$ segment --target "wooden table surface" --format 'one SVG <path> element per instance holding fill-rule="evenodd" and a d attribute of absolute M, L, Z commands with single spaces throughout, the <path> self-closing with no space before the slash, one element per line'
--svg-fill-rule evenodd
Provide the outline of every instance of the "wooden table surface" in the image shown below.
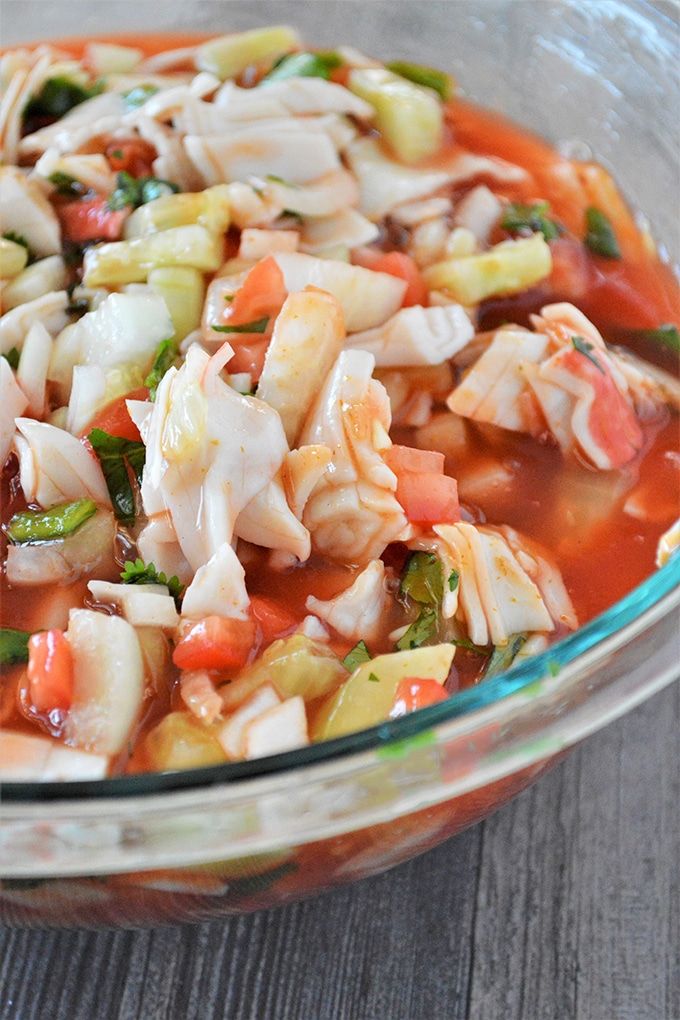
<path fill-rule="evenodd" d="M 396 1020 L 680 1020 L 680 685 L 676 684 L 592 738 L 534 786 L 488 820 L 429 853 L 386 874 L 304 903 L 231 920 L 147 931 L 93 932 L 0 931 L 0 1020 Z"/>

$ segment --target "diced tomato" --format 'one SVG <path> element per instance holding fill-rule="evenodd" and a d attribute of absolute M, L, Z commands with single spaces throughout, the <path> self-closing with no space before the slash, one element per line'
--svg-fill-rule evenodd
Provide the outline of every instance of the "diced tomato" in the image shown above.
<path fill-rule="evenodd" d="M 441 701 L 446 700 L 448 696 L 446 691 L 438 681 L 428 678 L 405 678 L 400 681 L 396 691 L 392 709 L 390 713 L 390 718 L 396 718 Z"/>
<path fill-rule="evenodd" d="M 173 653 L 173 661 L 176 666 L 185 670 L 236 670 L 245 665 L 254 642 L 255 634 L 255 625 L 253 620 L 238 620 L 214 616 L 209 616 L 193 624 L 184 632 Z"/>
<path fill-rule="evenodd" d="M 105 155 L 112 170 L 118 172 L 125 171 L 134 177 L 150 176 L 152 172 L 152 165 L 157 155 L 155 148 L 149 143 L 141 139 L 132 139 L 119 142 L 112 142 L 106 147 Z"/>
<path fill-rule="evenodd" d="M 597 276 L 597 271 L 583 244 L 573 238 L 563 237 L 549 242 L 552 260 L 552 271 L 548 282 L 552 294 L 566 300 L 579 301 L 593 286 Z"/>
<path fill-rule="evenodd" d="M 251 601 L 251 610 L 262 632 L 263 641 L 269 642 L 296 626 L 298 619 L 286 608 L 273 600 L 263 596 L 252 596 Z"/>
<path fill-rule="evenodd" d="M 228 364 L 228 370 L 230 374 L 245 373 L 250 373 L 255 384 L 262 374 L 266 352 L 269 344 L 269 338 L 260 338 L 257 342 L 251 343 L 236 344 L 229 340 L 235 352 Z M 250 338 L 254 334 L 248 334 Z"/>
<path fill-rule="evenodd" d="M 141 387 L 116 399 L 102 409 L 88 425 L 86 431 L 88 433 L 95 428 L 101 429 L 113 436 L 139 442 L 141 438 L 140 433 L 130 417 L 126 404 L 126 400 L 148 400 L 148 388 Z"/>
<path fill-rule="evenodd" d="M 273 256 L 268 256 L 256 264 L 250 271 L 228 307 L 229 314 L 224 318 L 229 324 L 238 325 L 258 320 L 266 316 L 274 319 L 278 314 L 287 296 L 283 275 Z M 238 342 L 239 334 L 234 334 L 234 340 Z"/>
<path fill-rule="evenodd" d="M 444 454 L 437 451 L 427 451 L 398 445 L 394 445 L 384 454 L 384 459 L 388 466 L 398 475 L 406 471 L 417 472 L 428 472 L 443 473 L 445 459 Z"/>
<path fill-rule="evenodd" d="M 451 523 L 460 520 L 460 512 L 456 479 L 443 474 L 432 472 L 405 472 L 397 475 L 397 487 L 396 496 L 410 522 L 421 524 Z"/>
<path fill-rule="evenodd" d="M 78 244 L 98 240 L 116 240 L 121 237 L 123 224 L 129 213 L 128 209 L 112 211 L 108 208 L 106 198 L 101 196 L 96 198 L 79 200 L 56 204 L 56 210 L 61 223 L 65 239 Z"/>
<path fill-rule="evenodd" d="M 402 303 L 403 307 L 427 304 L 428 290 L 418 267 L 413 258 L 404 253 L 394 251 L 385 253 L 368 248 L 358 249 L 353 254 L 353 262 L 377 272 L 382 272 L 407 281 L 407 287 Z"/>
<path fill-rule="evenodd" d="M 55 709 L 67 710 L 71 704 L 73 696 L 73 663 L 71 650 L 67 639 L 63 631 L 54 629 L 40 632 L 31 636 L 28 643 L 29 657 L 27 673 L 28 677 L 30 701 L 39 712 L 47 713 Z"/>

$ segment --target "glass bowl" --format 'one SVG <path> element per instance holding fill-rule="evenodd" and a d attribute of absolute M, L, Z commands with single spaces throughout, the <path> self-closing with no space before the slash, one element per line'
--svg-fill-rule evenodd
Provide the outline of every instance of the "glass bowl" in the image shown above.
<path fill-rule="evenodd" d="M 271 906 L 379 872 L 419 854 L 480 819 L 520 791 L 575 744 L 671 682 L 679 671 L 680 554 L 668 563 L 600 617 L 522 666 L 419 712 L 340 739 L 264 759 L 179 773 L 141 775 L 87 783 L 5 784 L 0 792 L 0 921 L 17 925 L 129 926 L 199 919 Z M 675 27 L 668 7 L 643 2 L 543 3 L 503 0 L 414 3 L 287 3 L 164 4 L 166 28 L 216 32 L 275 20 L 294 22 L 313 42 L 326 46 L 341 40 L 385 57 L 407 57 L 452 69 L 473 97 L 549 137 L 615 167 L 623 189 L 647 214 L 657 236 L 675 256 L 680 249 L 658 196 L 674 194 L 679 164 L 672 110 L 677 109 Z M 42 36 L 77 31 L 100 38 L 124 22 L 131 32 L 149 30 L 158 15 L 154 4 L 142 3 L 13 4 L 3 20 L 3 44 L 16 45 L 39 6 Z"/>

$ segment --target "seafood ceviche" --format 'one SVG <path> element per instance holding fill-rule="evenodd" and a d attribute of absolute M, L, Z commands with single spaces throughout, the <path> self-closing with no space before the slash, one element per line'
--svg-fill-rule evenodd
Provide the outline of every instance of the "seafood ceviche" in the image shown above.
<path fill-rule="evenodd" d="M 169 46 L 87 42 L 9 51 L 1 58 L 0 278 L 0 462 L 3 466 L 0 779 L 95 779 L 127 772 L 174 770 L 267 756 L 369 727 L 444 699 L 542 651 L 622 596 L 669 557 L 678 541 L 678 285 L 602 166 L 568 159 L 534 137 L 461 99 L 449 74 L 403 61 L 383 64 L 349 48 L 309 50 L 293 29 L 277 26 Z"/>

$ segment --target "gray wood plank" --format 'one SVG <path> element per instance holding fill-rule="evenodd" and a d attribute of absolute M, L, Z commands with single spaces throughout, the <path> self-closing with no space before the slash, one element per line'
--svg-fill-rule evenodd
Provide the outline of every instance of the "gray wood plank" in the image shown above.
<path fill-rule="evenodd" d="M 680 1020 L 680 969 L 672 955 L 680 944 L 678 865 L 680 846 L 680 688 L 676 685 L 593 738 L 536 785 L 482 825 L 392 872 L 323 897 L 270 912 L 190 927 L 113 933 L 7 931 L 0 935 L 0 1017 L 4 1020 L 177 1020 L 485 1020 Z"/>

